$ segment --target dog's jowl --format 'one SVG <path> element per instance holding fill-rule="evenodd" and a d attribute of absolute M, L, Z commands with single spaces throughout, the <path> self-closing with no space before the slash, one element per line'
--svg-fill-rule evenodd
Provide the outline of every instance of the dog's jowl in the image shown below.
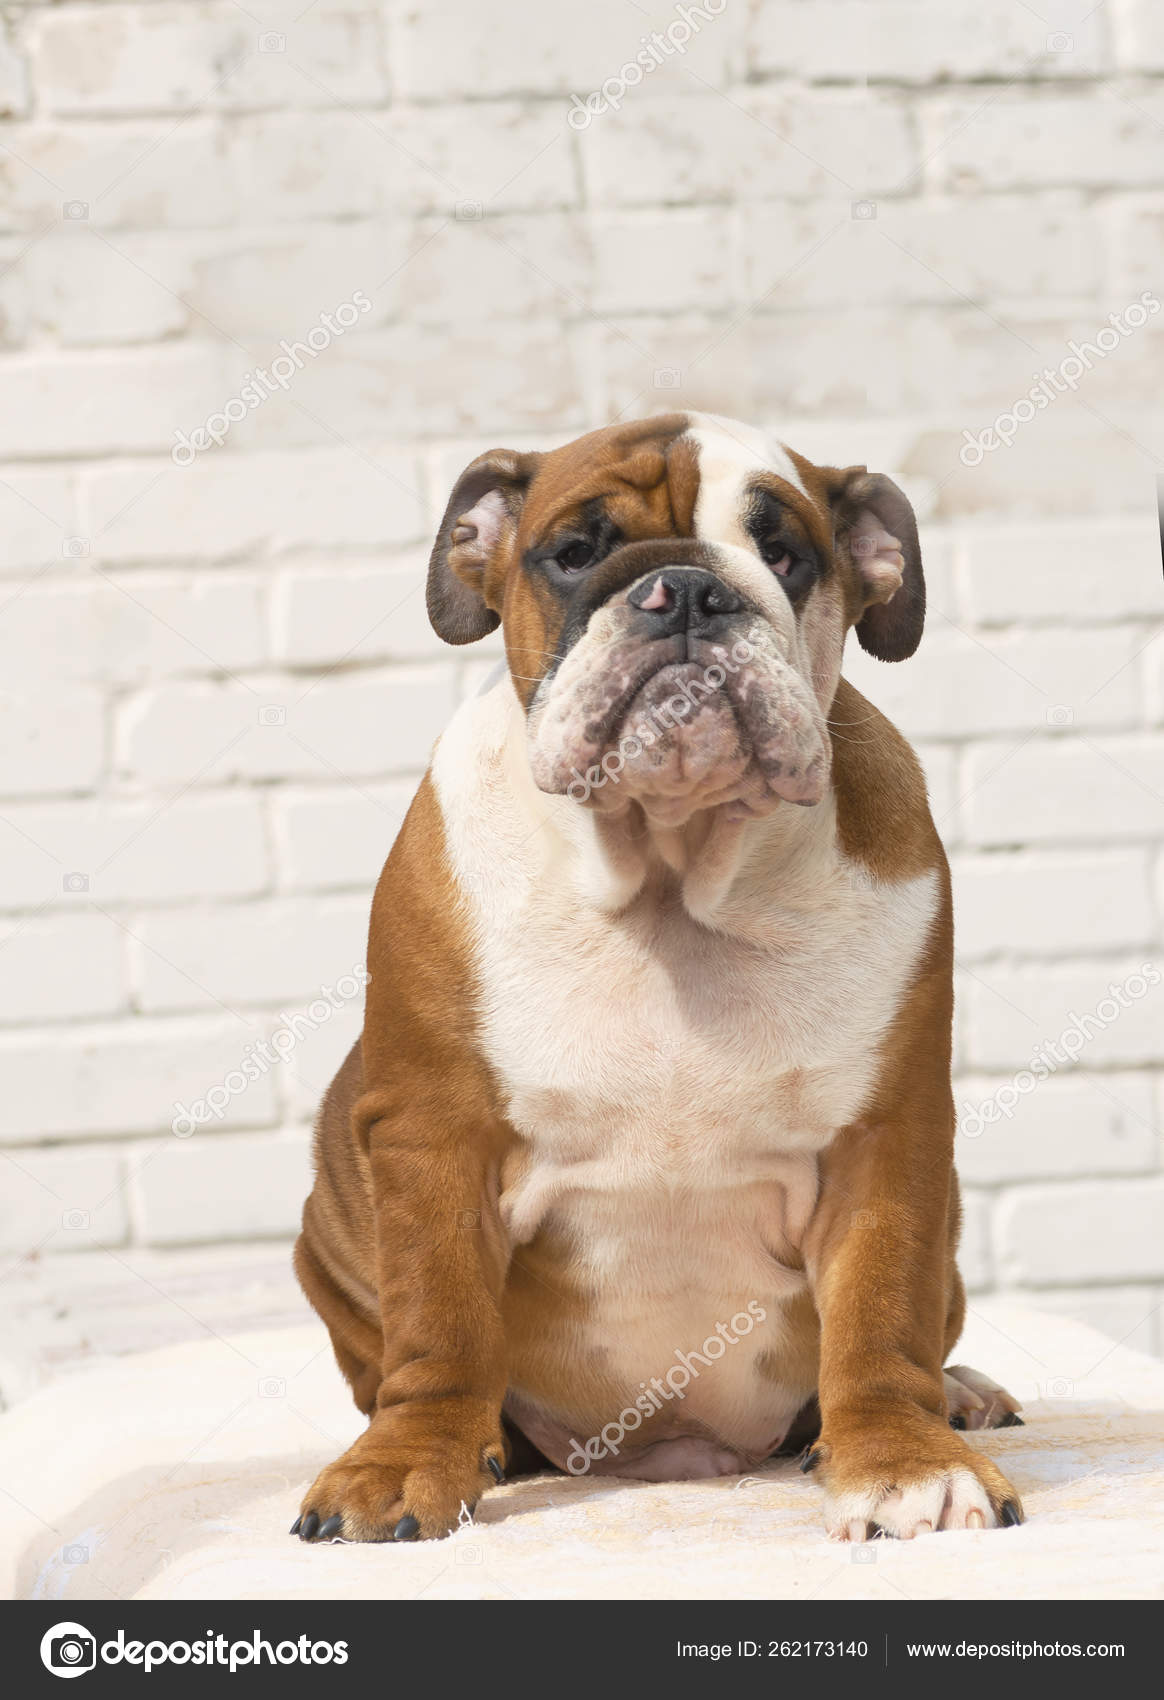
<path fill-rule="evenodd" d="M 943 1367 L 963 1324 L 950 1072 L 952 928 L 948 872 L 915 756 L 900 736 L 841 676 L 846 634 L 887 663 L 907 660 L 923 635 L 924 582 L 914 513 L 896 484 L 861 467 L 820 467 L 761 432 L 720 418 L 675 414 L 596 432 L 549 454 L 489 452 L 468 466 L 453 491 L 432 553 L 427 604 L 438 634 L 461 645 L 501 628 L 508 665 L 446 730 L 381 877 L 372 909 L 366 1029 L 326 1094 L 317 1126 L 317 1173 L 295 1259 L 368 1428 L 306 1493 L 294 1531 L 307 1540 L 440 1537 L 507 1471 L 538 1468 L 663 1480 L 743 1473 L 779 1451 L 799 1454 L 829 1531 L 845 1540 L 1018 1522 L 1018 1495 L 961 1430 L 1017 1423 L 1015 1400 L 975 1371 Z"/>

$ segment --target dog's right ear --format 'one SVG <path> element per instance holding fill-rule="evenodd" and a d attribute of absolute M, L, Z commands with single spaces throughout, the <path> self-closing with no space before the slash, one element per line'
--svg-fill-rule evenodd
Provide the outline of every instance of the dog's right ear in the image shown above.
<path fill-rule="evenodd" d="M 462 472 L 451 494 L 430 558 L 426 594 L 428 614 L 433 628 L 443 640 L 456 646 L 474 642 L 495 630 L 500 622 L 500 610 L 489 602 L 489 569 L 513 545 L 524 497 L 538 457 L 496 449 L 478 457 Z"/>

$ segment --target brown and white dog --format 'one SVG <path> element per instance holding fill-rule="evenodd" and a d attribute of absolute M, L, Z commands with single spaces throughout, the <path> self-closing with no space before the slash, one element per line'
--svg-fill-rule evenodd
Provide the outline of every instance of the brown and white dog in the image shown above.
<path fill-rule="evenodd" d="M 1017 1423 L 1015 1400 L 975 1371 L 942 1367 L 963 1326 L 951 1085 L 952 927 L 948 871 L 916 759 L 904 740 L 840 675 L 846 631 L 886 662 L 910 656 L 923 631 L 924 587 L 915 520 L 905 495 L 886 477 L 814 465 L 762 432 L 711 416 L 673 414 L 599 431 L 547 454 L 492 452 L 471 462 L 454 489 L 432 553 L 427 604 L 438 634 L 464 645 L 502 626 L 509 668 L 451 721 L 384 869 L 371 913 L 366 1029 L 325 1096 L 296 1266 L 369 1427 L 306 1493 L 293 1534 L 366 1540 L 443 1536 L 504 1470 L 547 1466 L 660 1480 L 744 1472 L 775 1453 L 799 1450 L 825 1489 L 824 1522 L 842 1540 L 1019 1522 L 1019 1497 L 998 1468 L 955 1430 Z"/>

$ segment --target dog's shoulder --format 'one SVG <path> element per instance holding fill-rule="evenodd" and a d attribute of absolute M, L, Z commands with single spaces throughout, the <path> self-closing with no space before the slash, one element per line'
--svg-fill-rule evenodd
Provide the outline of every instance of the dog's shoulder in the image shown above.
<path fill-rule="evenodd" d="M 914 749 L 893 724 L 848 681 L 841 678 L 828 719 L 833 751 L 833 775 L 839 840 L 846 857 L 863 864 L 878 879 L 894 882 L 907 880 L 944 865 L 944 851 L 931 815 L 924 772 Z"/>

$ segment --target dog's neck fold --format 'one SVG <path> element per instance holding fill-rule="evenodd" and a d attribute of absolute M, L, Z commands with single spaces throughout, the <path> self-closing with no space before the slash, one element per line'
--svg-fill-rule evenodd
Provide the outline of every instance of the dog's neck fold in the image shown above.
<path fill-rule="evenodd" d="M 678 896 L 691 919 L 713 930 L 730 930 L 734 902 L 753 856 L 762 856 L 769 874 L 835 837 L 835 813 L 831 794 L 811 810 L 783 802 L 765 818 L 739 819 L 725 806 L 700 811 L 680 826 L 654 822 L 637 801 L 618 811 L 592 809 L 567 796 L 545 794 L 536 787 L 529 767 L 523 713 L 515 698 L 509 719 L 505 765 L 519 805 L 542 835 L 548 863 L 558 863 L 557 876 L 570 878 L 582 901 L 607 914 L 618 914 L 650 888 Z"/>

